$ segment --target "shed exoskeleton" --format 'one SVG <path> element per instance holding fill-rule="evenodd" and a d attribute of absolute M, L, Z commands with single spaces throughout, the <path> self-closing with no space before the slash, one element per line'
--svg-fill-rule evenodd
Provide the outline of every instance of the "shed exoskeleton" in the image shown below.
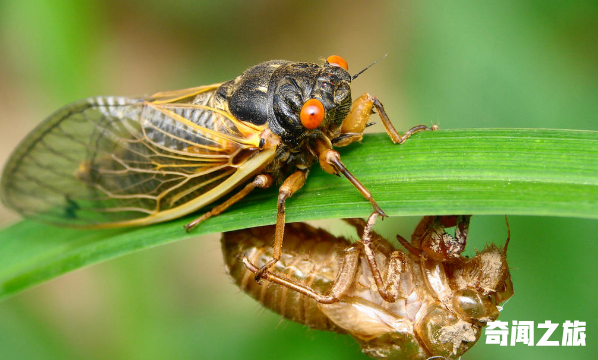
<path fill-rule="evenodd" d="M 396 250 L 389 242 L 371 230 L 372 218 L 369 223 L 356 219 L 346 220 L 360 232 L 365 232 L 363 242 L 354 243 L 303 223 L 288 224 L 285 234 L 285 252 L 272 271 L 265 272 L 262 287 L 252 280 L 255 272 L 270 259 L 272 251 L 270 242 L 275 232 L 274 226 L 269 226 L 223 233 L 222 244 L 227 271 L 238 286 L 265 306 L 287 318 L 315 329 L 347 333 L 357 340 L 366 354 L 374 358 L 423 360 L 434 356 L 449 359 L 457 359 L 475 344 L 488 321 L 493 321 L 499 316 L 500 305 L 513 295 L 513 287 L 506 259 L 509 237 L 503 248 L 491 244 L 470 259 L 459 254 L 464 250 L 470 216 L 426 216 L 420 222 L 413 234 L 410 242 L 397 235 L 407 251 Z M 380 278 L 377 282 L 364 249 L 368 247 L 375 248 L 374 259 L 380 270 Z M 446 232 L 447 227 L 455 227 L 455 236 Z"/>

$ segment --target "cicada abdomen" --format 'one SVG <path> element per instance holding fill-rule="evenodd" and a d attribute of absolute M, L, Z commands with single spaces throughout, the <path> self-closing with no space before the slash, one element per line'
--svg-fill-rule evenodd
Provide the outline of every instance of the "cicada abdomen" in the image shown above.
<path fill-rule="evenodd" d="M 495 320 L 499 314 L 499 304 L 514 294 L 506 260 L 506 249 L 491 245 L 470 259 L 460 256 L 435 260 L 423 251 L 426 245 L 437 240 L 452 242 L 464 241 L 469 217 L 458 217 L 457 225 L 452 217 L 424 217 L 413 236 L 408 253 L 396 249 L 387 241 L 373 232 L 368 235 L 376 251 L 375 258 L 384 280 L 383 288 L 377 285 L 361 243 L 351 244 L 348 240 L 302 223 L 288 224 L 285 235 L 285 252 L 273 271 L 263 274 L 267 280 L 260 286 L 253 281 L 254 272 L 270 258 L 272 249 L 270 244 L 275 230 L 273 226 L 229 232 L 223 235 L 222 244 L 227 270 L 238 286 L 265 306 L 287 318 L 317 329 L 349 334 L 359 342 L 364 353 L 374 358 L 423 360 L 435 356 L 456 360 L 475 344 L 487 322 Z M 444 231 L 445 225 L 458 226 L 454 237 Z M 349 220 L 360 230 L 367 226 L 362 220 Z M 383 298 L 393 295 L 388 301 Z"/>

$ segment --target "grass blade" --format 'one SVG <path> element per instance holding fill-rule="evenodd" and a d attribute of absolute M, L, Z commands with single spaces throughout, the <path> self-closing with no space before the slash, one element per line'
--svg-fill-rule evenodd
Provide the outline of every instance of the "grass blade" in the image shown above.
<path fill-rule="evenodd" d="M 506 214 L 598 218 L 598 132 L 542 129 L 466 129 L 418 133 L 402 145 L 393 145 L 385 134 L 366 135 L 362 145 L 354 145 L 340 150 L 344 163 L 371 192 L 381 207 L 389 216 L 443 214 Z M 196 216 L 146 227 L 109 230 L 79 230 L 55 227 L 26 220 L 0 230 L 0 299 L 71 270 L 143 249 L 202 234 L 275 223 L 277 190 L 273 188 L 265 191 L 258 190 L 223 214 L 207 221 L 188 234 L 181 227 Z M 348 182 L 325 173 L 315 165 L 304 188 L 287 202 L 287 218 L 289 222 L 342 217 L 366 217 L 372 208 Z"/>

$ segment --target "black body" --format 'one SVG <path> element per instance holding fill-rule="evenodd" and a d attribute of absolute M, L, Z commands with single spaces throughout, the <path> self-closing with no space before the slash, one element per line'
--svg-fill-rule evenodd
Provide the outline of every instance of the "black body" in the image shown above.
<path fill-rule="evenodd" d="M 350 109 L 351 103 L 350 83 L 352 78 L 345 69 L 334 65 L 274 60 L 259 64 L 249 69 L 236 78 L 221 85 L 216 94 L 216 103 L 227 104 L 227 110 L 237 119 L 259 125 L 267 124 L 270 130 L 280 137 L 287 151 L 294 152 L 305 146 L 309 139 L 325 136 L 331 139 L 337 136 L 343 121 Z M 303 103 L 312 98 L 320 100 L 325 110 L 325 119 L 317 129 L 309 130 L 302 126 L 299 116 Z"/>

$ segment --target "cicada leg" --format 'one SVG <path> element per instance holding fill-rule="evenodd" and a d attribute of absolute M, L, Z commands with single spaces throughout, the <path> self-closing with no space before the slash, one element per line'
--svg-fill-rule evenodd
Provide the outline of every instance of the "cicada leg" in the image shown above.
<path fill-rule="evenodd" d="M 408 130 L 402 135 L 395 129 L 386 113 L 382 104 L 379 99 L 367 93 L 365 93 L 352 103 L 350 112 L 344 120 L 341 129 L 341 133 L 337 138 L 333 140 L 335 146 L 345 146 L 351 143 L 362 139 L 364 130 L 370 123 L 370 117 L 374 112 L 374 107 L 378 112 L 383 125 L 388 135 L 394 143 L 402 144 L 413 134 L 420 131 L 433 130 L 437 130 L 439 126 L 435 125 L 431 127 L 424 125 L 417 125 Z"/>
<path fill-rule="evenodd" d="M 460 215 L 456 216 L 424 216 L 417 226 L 412 236 L 411 244 L 404 239 L 397 236 L 397 238 L 402 245 L 414 255 L 419 256 L 423 254 L 427 257 L 440 262 L 449 262 L 459 259 L 466 246 L 467 236 L 471 215 Z M 447 233 L 445 228 L 455 227 L 455 235 L 454 237 Z"/>
<path fill-rule="evenodd" d="M 358 262 L 360 254 L 360 248 L 352 247 L 345 251 L 344 257 L 340 267 L 339 272 L 330 290 L 329 294 L 325 295 L 320 294 L 308 286 L 304 285 L 293 279 L 268 271 L 262 271 L 263 267 L 259 269 L 246 257 L 243 258 L 243 262 L 248 269 L 256 274 L 261 271 L 261 278 L 293 290 L 311 298 L 322 304 L 331 304 L 339 301 L 341 297 L 349 288 L 353 282 L 358 266 Z"/>
<path fill-rule="evenodd" d="M 404 253 L 397 251 L 392 252 L 389 261 L 386 280 L 383 279 L 375 258 L 375 252 L 372 245 L 374 240 L 381 236 L 371 230 L 372 229 L 378 216 L 377 212 L 373 212 L 369 217 L 365 226 L 363 224 L 351 222 L 358 230 L 363 229 L 363 233 L 361 241 L 367 261 L 379 294 L 386 302 L 395 302 L 399 296 L 400 276 L 406 267 L 407 260 Z"/>
<path fill-rule="evenodd" d="M 319 139 L 315 149 L 318 155 L 320 164 L 323 170 L 330 174 L 339 175 L 341 174 L 345 176 L 364 197 L 364 198 L 370 202 L 373 207 L 375 212 L 382 216 L 386 216 L 382 209 L 378 206 L 369 190 L 352 174 L 350 172 L 342 162 L 340 158 L 340 154 L 335 150 L 332 149 L 332 144 Z"/>
<path fill-rule="evenodd" d="M 509 224 L 508 217 L 509 216 L 505 215 L 506 226 L 507 230 L 507 238 L 504 246 L 504 250 L 503 250 L 505 254 L 506 254 L 509 242 L 510 242 L 511 233 L 510 232 L 510 228 Z"/>
<path fill-rule="evenodd" d="M 270 260 L 256 272 L 255 279 L 258 283 L 264 276 L 265 272 L 271 269 L 276 262 L 278 262 L 282 254 L 282 246 L 284 237 L 285 219 L 285 205 L 286 199 L 290 197 L 303 186 L 308 174 L 308 170 L 301 169 L 296 171 L 288 177 L 285 180 L 279 189 L 279 195 L 277 205 L 277 213 L 275 235 L 272 259 Z"/>
<path fill-rule="evenodd" d="M 184 226 L 187 232 L 191 231 L 195 227 L 200 223 L 204 221 L 213 216 L 215 216 L 223 212 L 229 207 L 243 198 L 256 188 L 267 188 L 271 186 L 273 182 L 272 176 L 262 174 L 257 176 L 252 182 L 248 184 L 241 190 L 236 193 L 221 204 L 215 207 L 211 210 Z"/>
<path fill-rule="evenodd" d="M 345 219 L 345 221 L 356 228 L 357 232 L 362 234 L 361 244 L 362 244 L 367 261 L 379 294 L 386 302 L 395 302 L 400 296 L 399 290 L 400 286 L 400 277 L 407 267 L 408 260 L 405 253 L 398 251 L 393 251 L 390 255 L 387 267 L 386 280 L 383 279 L 375 258 L 375 252 L 372 245 L 377 244 L 386 243 L 386 240 L 380 235 L 372 230 L 374 224 L 378 214 L 373 213 L 366 223 L 361 219 Z"/>

